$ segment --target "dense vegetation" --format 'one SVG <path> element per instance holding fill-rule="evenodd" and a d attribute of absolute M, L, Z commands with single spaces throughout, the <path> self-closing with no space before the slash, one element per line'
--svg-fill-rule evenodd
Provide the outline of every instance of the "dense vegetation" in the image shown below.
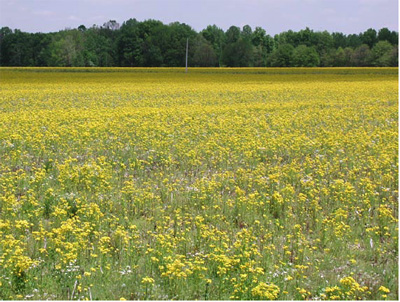
<path fill-rule="evenodd" d="M 177 68 L 0 68 L 1 83 L 0 110 L 0 299 L 29 300 L 218 300 L 398 300 L 398 68 L 280 68 L 192 68 L 188 74 Z"/>
<path fill-rule="evenodd" d="M 253 29 L 246 24 L 242 29 L 232 25 L 226 32 L 214 25 L 210 26 L 198 33 L 186 24 L 177 22 L 166 25 L 159 21 L 151 20 L 140 22 L 135 19 L 130 19 L 120 26 L 116 21 L 111 20 L 100 26 L 86 28 L 83 24 L 76 29 L 68 29 L 53 33 L 29 33 L 4 27 L 0 29 L 0 66 L 88 66 L 111 67 L 115 66 L 128 67 L 175 67 L 184 66 L 186 38 L 189 38 L 189 66 L 210 67 L 222 66 L 235 67 L 316 67 L 355 66 L 359 67 L 370 66 L 398 66 L 398 32 L 383 28 L 378 31 L 369 29 L 362 33 L 346 35 L 339 32 L 330 33 L 326 31 L 316 32 L 308 28 L 295 32 L 290 30 L 271 37 L 261 26 Z"/>

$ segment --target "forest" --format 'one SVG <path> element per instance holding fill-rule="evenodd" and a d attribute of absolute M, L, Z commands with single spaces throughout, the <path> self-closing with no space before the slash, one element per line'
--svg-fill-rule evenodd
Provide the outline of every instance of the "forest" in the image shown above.
<path fill-rule="evenodd" d="M 370 66 L 383 67 L 398 66 L 398 32 L 383 28 L 377 31 L 371 28 L 361 33 L 347 35 L 341 32 L 315 31 L 307 27 L 297 32 L 290 30 L 271 36 L 262 27 L 257 27 L 253 30 L 248 24 L 242 27 L 232 26 L 226 31 L 215 25 L 210 25 L 198 32 L 185 23 L 176 22 L 168 24 L 155 20 L 138 21 L 130 18 L 121 25 L 113 19 L 100 26 L 94 25 L 88 29 L 84 24 L 75 29 L 66 29 L 50 33 L 29 33 L 3 26 L 0 30 L 0 66 L 102 67 L 180 67 L 185 66 L 186 41 L 189 40 L 188 66 L 203 67 L 364 67 Z"/>

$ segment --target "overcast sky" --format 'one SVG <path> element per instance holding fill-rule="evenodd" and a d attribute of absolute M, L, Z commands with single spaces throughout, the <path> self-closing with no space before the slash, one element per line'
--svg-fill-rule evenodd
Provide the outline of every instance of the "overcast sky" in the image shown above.
<path fill-rule="evenodd" d="M 248 24 L 253 28 L 260 26 L 272 35 L 291 29 L 297 31 L 308 27 L 316 31 L 325 30 L 332 32 L 339 31 L 347 34 L 362 32 L 371 27 L 377 29 L 385 27 L 398 31 L 398 0 L 393 0 L 0 0 L 0 27 L 7 26 L 13 29 L 17 28 L 29 32 L 48 32 L 57 31 L 67 28 L 76 28 L 82 24 L 89 28 L 92 24 L 101 25 L 109 20 L 115 20 L 121 24 L 130 18 L 135 18 L 140 21 L 151 19 L 160 20 L 166 24 L 177 21 L 191 25 L 197 32 L 209 25 L 215 24 L 225 30 L 232 25 L 241 26 Z"/>

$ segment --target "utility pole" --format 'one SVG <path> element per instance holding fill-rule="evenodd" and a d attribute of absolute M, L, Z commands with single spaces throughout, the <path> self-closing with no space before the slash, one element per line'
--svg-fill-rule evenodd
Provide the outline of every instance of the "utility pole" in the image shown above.
<path fill-rule="evenodd" d="M 187 37 L 186 50 L 186 66 L 185 73 L 189 72 L 188 71 L 188 39 Z"/>

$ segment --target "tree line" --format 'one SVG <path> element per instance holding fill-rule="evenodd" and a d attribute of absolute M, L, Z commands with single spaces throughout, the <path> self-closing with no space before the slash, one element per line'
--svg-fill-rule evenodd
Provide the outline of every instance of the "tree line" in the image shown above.
<path fill-rule="evenodd" d="M 166 24 L 156 20 L 146 20 L 142 22 L 130 18 L 121 25 L 112 19 L 101 26 L 94 25 L 87 29 L 83 24 L 75 29 L 67 29 L 52 33 L 29 33 L 4 27 L 0 29 L 0 66 L 55 66 L 88 67 L 92 66 L 107 67 L 119 66 L 124 67 L 180 67 L 185 66 L 186 39 L 189 39 L 189 66 L 208 67 L 226 66 L 231 67 L 326 67 L 352 66 L 356 67 L 373 66 L 398 66 L 398 32 L 383 28 L 378 31 L 371 28 L 361 33 L 347 35 L 339 32 L 317 31 L 306 28 L 297 32 L 290 30 L 271 36 L 262 27 L 251 28 L 248 24 L 240 28 L 232 25 L 226 32 L 215 25 L 210 25 L 198 33 L 187 24 L 177 22 Z"/>

